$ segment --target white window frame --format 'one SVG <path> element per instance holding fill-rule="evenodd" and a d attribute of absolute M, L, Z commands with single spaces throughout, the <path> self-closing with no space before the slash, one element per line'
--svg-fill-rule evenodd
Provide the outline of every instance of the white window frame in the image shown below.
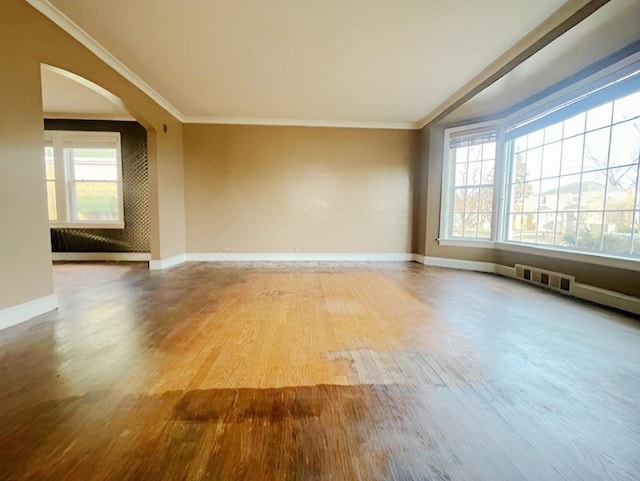
<path fill-rule="evenodd" d="M 517 124 L 606 85 L 640 69 L 640 51 L 580 81 L 507 116 L 484 122 L 474 122 L 444 129 L 444 140 L 442 158 L 443 163 L 441 193 L 440 226 L 438 244 L 444 246 L 501 249 L 507 251 L 517 252 L 623 268 L 640 272 L 640 260 L 634 258 L 617 256 L 600 252 L 589 252 L 567 249 L 561 249 L 547 245 L 530 244 L 507 240 L 508 204 L 510 198 L 510 171 L 511 167 L 507 150 L 510 143 L 504 141 L 505 129 Z M 453 238 L 449 235 L 453 215 L 452 194 L 455 181 L 453 171 L 455 164 L 451 160 L 450 143 L 451 133 L 466 132 L 472 133 L 483 128 L 488 129 L 492 126 L 497 127 L 496 162 L 494 181 L 494 207 L 491 239 Z"/>
<path fill-rule="evenodd" d="M 494 121 L 488 121 L 445 129 L 444 136 L 443 171 L 441 199 L 440 226 L 440 231 L 438 240 L 441 245 L 458 246 L 491 246 L 495 243 L 499 220 L 496 215 L 498 211 L 498 196 L 496 192 L 497 186 L 495 180 L 498 175 L 502 176 L 503 164 L 502 160 L 503 156 L 499 147 L 502 134 L 501 123 Z M 480 239 L 451 237 L 452 227 L 455 180 L 455 159 L 453 159 L 450 144 L 452 137 L 468 134 L 479 134 L 496 130 L 497 135 L 496 146 L 496 154 L 494 172 L 494 192 L 491 234 L 489 239 L 480 238 Z"/>
<path fill-rule="evenodd" d="M 124 220 L 124 208 L 122 172 L 121 137 L 119 132 L 70 131 L 52 130 L 45 130 L 45 146 L 49 145 L 53 147 L 54 157 L 55 181 L 57 220 L 50 220 L 50 227 L 55 228 L 112 229 L 123 229 L 125 225 Z M 72 218 L 75 202 L 75 191 L 72 167 L 64 154 L 65 144 L 86 144 L 87 149 L 97 145 L 103 145 L 107 143 L 115 143 L 116 147 L 117 188 L 118 208 L 118 219 L 113 221 L 104 221 L 76 220 Z"/>

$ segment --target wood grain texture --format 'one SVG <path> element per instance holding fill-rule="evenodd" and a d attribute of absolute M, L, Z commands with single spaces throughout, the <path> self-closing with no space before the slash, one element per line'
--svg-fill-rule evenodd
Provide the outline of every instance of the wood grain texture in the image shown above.
<path fill-rule="evenodd" d="M 640 325 L 637 319 L 495 276 L 434 268 L 411 263 L 190 264 L 162 272 L 151 272 L 137 264 L 61 264 L 54 267 L 61 309 L 0 333 L 0 480 L 429 480 L 640 480 Z"/>

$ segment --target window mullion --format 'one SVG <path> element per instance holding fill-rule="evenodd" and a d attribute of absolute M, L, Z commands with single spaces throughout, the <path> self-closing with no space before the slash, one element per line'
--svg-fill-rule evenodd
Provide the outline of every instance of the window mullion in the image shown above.
<path fill-rule="evenodd" d="M 495 241 L 503 241 L 505 237 L 506 228 L 504 223 L 508 221 L 507 208 L 506 209 L 507 181 L 509 173 L 508 163 L 504 161 L 506 157 L 504 137 L 504 129 L 500 128 L 497 133 L 496 148 L 496 155 L 494 173 L 494 197 L 492 221 L 492 239 Z"/>

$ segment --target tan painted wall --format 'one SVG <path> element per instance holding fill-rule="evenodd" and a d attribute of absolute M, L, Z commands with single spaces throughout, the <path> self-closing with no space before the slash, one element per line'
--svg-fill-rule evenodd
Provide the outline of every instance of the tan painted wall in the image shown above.
<path fill-rule="evenodd" d="M 22 0 L 3 0 L 0 4 L 1 27 L 0 32 L 0 112 L 0 201 L 3 222 L 0 240 L 0 309 L 48 295 L 53 293 L 43 161 L 43 124 L 40 87 L 40 63 L 46 63 L 74 72 L 102 86 L 121 98 L 130 111 L 150 132 L 150 181 L 152 188 L 151 210 L 153 214 L 152 251 L 154 258 L 164 258 L 184 253 L 184 196 L 182 150 L 182 125 L 161 107 L 63 31 Z M 168 125 L 168 134 L 162 132 L 162 123 Z"/>
<path fill-rule="evenodd" d="M 240 252 L 411 253 L 412 190 L 411 185 L 417 142 L 417 131 L 256 126 L 184 125 L 184 134 L 187 243 L 187 252 Z"/>

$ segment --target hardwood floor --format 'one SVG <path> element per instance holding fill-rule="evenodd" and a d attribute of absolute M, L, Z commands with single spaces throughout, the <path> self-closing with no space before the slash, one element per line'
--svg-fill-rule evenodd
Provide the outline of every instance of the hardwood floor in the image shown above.
<path fill-rule="evenodd" d="M 189 264 L 162 272 L 150 272 L 142 264 L 59 264 L 54 267 L 60 310 L 0 332 L 0 481 L 43 480 L 445 480 L 492 481 L 640 480 L 640 323 L 638 319 L 495 276 L 402 263 Z"/>

